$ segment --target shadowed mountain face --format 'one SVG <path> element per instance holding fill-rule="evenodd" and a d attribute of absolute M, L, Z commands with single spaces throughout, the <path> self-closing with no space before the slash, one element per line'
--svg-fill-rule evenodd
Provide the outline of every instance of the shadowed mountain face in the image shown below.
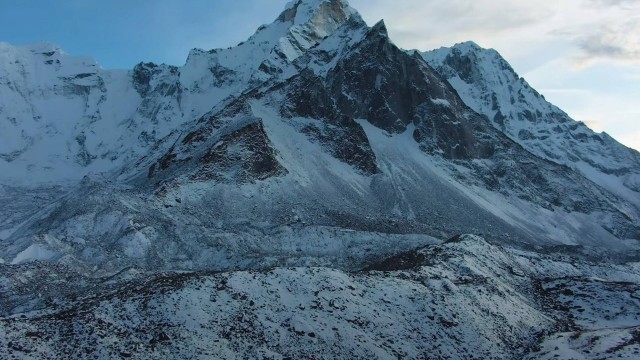
<path fill-rule="evenodd" d="M 573 331 L 575 313 L 550 311 L 556 303 L 568 303 L 559 292 L 584 287 L 589 276 L 602 276 L 608 282 L 594 285 L 603 295 L 590 303 L 631 301 L 609 294 L 619 285 L 632 292 L 638 278 L 636 266 L 622 263 L 637 261 L 640 235 L 640 200 L 634 185 L 638 154 L 570 119 L 527 85 L 497 53 L 469 44 L 414 55 L 394 46 L 382 21 L 369 28 L 353 8 L 341 0 L 301 0 L 292 2 L 272 24 L 260 27 L 250 39 L 230 49 L 193 50 L 183 68 L 141 63 L 131 72 L 81 68 L 82 60 L 36 48 L 0 47 L 25 65 L 22 72 L 0 72 L 0 92 L 18 100 L 12 109 L 16 121 L 0 118 L 4 127 L 27 135 L 23 144 L 4 143 L 0 177 L 0 200 L 11 205 L 0 208 L 0 265 L 0 284 L 11 284 L 13 293 L 0 293 L 3 316 L 38 310 L 37 316 L 17 323 L 0 322 L 9 335 L 0 340 L 19 355 L 27 348 L 17 338 L 24 332 L 43 334 L 50 324 L 74 328 L 100 313 L 103 299 L 119 317 L 130 304 L 136 315 L 149 310 L 136 296 L 146 294 L 160 306 L 143 332 L 156 335 L 135 341 L 151 344 L 141 353 L 150 356 L 179 356 L 161 344 L 186 338 L 185 318 L 168 316 L 174 310 L 213 291 L 203 312 L 247 312 L 247 307 L 279 301 L 269 298 L 283 280 L 298 309 L 311 317 L 293 318 L 287 305 L 269 315 L 255 308 L 252 320 L 219 319 L 214 331 L 229 343 L 217 350 L 252 354 L 239 335 L 246 324 L 263 330 L 249 332 L 251 341 L 284 356 L 299 335 L 317 345 L 333 341 L 336 345 L 326 356 L 379 354 L 414 357 L 440 350 L 438 358 L 462 357 L 476 350 L 488 357 L 535 349 L 534 333 L 544 345 L 575 346 L 557 339 L 543 338 L 543 332 Z M 372 286 L 384 293 L 401 293 L 398 304 L 411 304 L 407 324 L 429 309 L 429 324 L 415 329 L 416 338 L 397 346 L 380 340 L 391 334 L 412 339 L 404 330 L 373 331 L 381 325 L 370 312 L 335 317 L 336 326 L 313 324 L 315 303 L 306 292 L 347 291 L 328 301 L 326 308 L 345 310 L 340 304 L 355 302 L 397 316 L 386 296 L 354 295 L 351 291 Z M 36 299 L 18 279 L 39 288 L 30 277 L 49 268 L 61 277 L 60 290 L 40 289 L 48 295 Z M 364 342 L 365 351 L 349 348 L 343 335 L 369 333 L 383 348 Z M 141 346 L 132 343 L 121 349 L 102 347 L 99 356 L 132 356 Z M 274 328 L 265 318 L 279 318 L 277 330 L 292 332 L 277 342 L 265 335 Z M 115 320 L 96 332 L 118 327 L 129 339 L 132 329 Z M 73 299 L 87 290 L 96 300 L 84 307 Z M 65 120 L 54 118 L 50 99 L 57 99 Z M 42 341 L 42 347 L 61 354 L 72 350 Z M 413 294 L 438 292 L 429 306 Z M 469 340 L 488 323 L 483 344 Z M 605 334 L 613 339 L 634 335 L 632 330 Z M 72 331 L 70 337 L 77 345 L 90 340 Z M 447 305 L 447 295 L 466 303 L 458 307 Z M 502 304 L 519 310 L 500 317 Z M 292 347 L 291 357 L 306 356 L 302 348 Z M 30 123 L 37 112 L 46 129 Z M 440 246 L 441 241 L 465 232 L 484 236 L 458 236 Z M 182 276 L 164 271 L 205 271 Z M 234 304 L 221 305 L 217 298 L 232 297 Z M 15 62 L 0 63 L 0 70 L 13 69 Z M 77 285 L 69 283 L 74 274 L 84 274 Z M 309 285 L 309 289 L 289 288 L 299 281 Z M 175 324 L 177 331 L 166 330 L 164 319 Z M 442 348 L 424 348 L 425 338 Z M 46 146 L 51 156 L 36 156 Z M 344 280 L 341 290 L 331 286 Z"/>

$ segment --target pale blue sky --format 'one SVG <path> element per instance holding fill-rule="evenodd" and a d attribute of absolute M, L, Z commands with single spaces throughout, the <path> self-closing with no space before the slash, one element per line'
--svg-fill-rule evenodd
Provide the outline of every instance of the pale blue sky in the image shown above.
<path fill-rule="evenodd" d="M 595 131 L 606 131 L 627 145 L 640 149 L 640 0 L 571 0 L 536 2 L 504 0 L 459 0 L 437 1 L 411 0 L 350 0 L 351 5 L 359 10 L 369 25 L 384 17 L 393 41 L 403 48 L 426 50 L 472 39 L 482 46 L 496 48 L 512 64 L 515 69 L 550 100 L 578 120 L 586 121 Z M 163 62 L 182 66 L 190 49 L 196 47 L 207 49 L 234 45 L 250 36 L 260 24 L 273 22 L 289 0 L 240 0 L 231 2 L 208 0 L 0 0 L 0 40 L 18 45 L 44 41 L 57 43 L 69 54 L 93 56 L 104 68 L 129 68 L 141 61 Z"/>
<path fill-rule="evenodd" d="M 141 61 L 164 62 L 182 66 L 190 49 L 196 47 L 207 48 L 232 46 L 244 40 L 254 32 L 259 25 L 272 22 L 289 0 L 242 0 L 233 2 L 210 0 L 0 0 L 0 40 L 18 45 L 42 41 L 55 43 L 71 54 L 92 56 L 105 68 L 131 68 Z"/>

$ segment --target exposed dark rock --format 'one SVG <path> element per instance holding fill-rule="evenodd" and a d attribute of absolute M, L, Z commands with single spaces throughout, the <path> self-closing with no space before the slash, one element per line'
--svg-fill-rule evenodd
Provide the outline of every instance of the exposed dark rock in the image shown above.
<path fill-rule="evenodd" d="M 97 158 L 97 156 L 91 154 L 88 150 L 86 146 L 86 136 L 83 132 L 76 137 L 77 146 L 78 144 L 79 148 L 76 154 L 76 158 L 78 163 L 82 166 L 88 166 L 91 162 Z"/>
<path fill-rule="evenodd" d="M 195 173 L 192 178 L 196 180 L 214 179 L 221 181 L 251 182 L 257 180 L 264 180 L 270 177 L 285 175 L 287 171 L 278 161 L 261 121 L 255 121 L 242 128 L 220 138 L 200 160 L 202 168 Z"/>
<path fill-rule="evenodd" d="M 143 98 L 148 94 L 151 89 L 150 81 L 155 72 L 156 74 L 157 65 L 150 63 L 139 63 L 134 67 L 133 72 L 133 83 L 134 87 Z"/>
<path fill-rule="evenodd" d="M 364 271 L 381 271 L 388 272 L 406 270 L 412 270 L 424 265 L 426 258 L 425 254 L 418 250 L 414 250 L 391 257 L 380 262 L 369 266 Z"/>
<path fill-rule="evenodd" d="M 160 332 L 157 337 L 158 341 L 163 342 L 170 342 L 171 340 L 171 338 L 164 332 Z"/>

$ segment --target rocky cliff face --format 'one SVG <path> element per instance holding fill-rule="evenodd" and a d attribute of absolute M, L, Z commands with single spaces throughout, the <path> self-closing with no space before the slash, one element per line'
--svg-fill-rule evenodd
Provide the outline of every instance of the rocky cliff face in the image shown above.
<path fill-rule="evenodd" d="M 1 124 L 39 139 L 17 153 L 7 144 L 0 180 L 41 185 L 33 191 L 14 185 L 0 187 L 0 200 L 11 205 L 0 208 L 0 261 L 4 282 L 16 289 L 2 294 L 4 342 L 17 356 L 41 353 L 17 340 L 25 332 L 43 334 L 50 323 L 74 329 L 100 313 L 103 299 L 119 317 L 127 308 L 138 314 L 148 310 L 143 293 L 160 305 L 141 329 L 152 337 L 119 347 L 101 346 L 99 356 L 180 356 L 162 347 L 167 340 L 187 345 L 188 320 L 167 315 L 202 296 L 230 296 L 239 301 L 225 307 L 215 301 L 200 309 L 208 314 L 235 312 L 276 301 L 257 289 L 258 283 L 309 282 L 309 290 L 292 289 L 288 296 L 299 300 L 302 319 L 292 319 L 290 308 L 251 311 L 252 321 L 212 318 L 213 325 L 192 339 L 203 339 L 215 333 L 225 345 L 202 351 L 231 351 L 252 356 L 259 353 L 238 336 L 244 332 L 266 354 L 301 357 L 305 349 L 290 346 L 303 338 L 320 347 L 328 342 L 341 343 L 325 355 L 349 354 L 356 358 L 375 354 L 416 357 L 439 350 L 440 358 L 469 354 L 525 356 L 516 349 L 536 350 L 533 334 L 555 345 L 544 333 L 576 330 L 568 325 L 577 314 L 548 310 L 549 301 L 566 303 L 559 290 L 584 286 L 583 281 L 552 283 L 569 275 L 587 279 L 613 269 L 602 291 L 628 280 L 636 284 L 640 229 L 639 198 L 632 185 L 638 154 L 583 129 L 534 91 L 497 54 L 468 45 L 421 55 L 408 53 L 393 44 L 382 21 L 370 28 L 344 0 L 301 0 L 292 2 L 272 24 L 260 27 L 249 40 L 230 49 L 192 50 L 184 67 L 140 63 L 131 71 L 105 71 L 91 64 L 88 71 L 57 49 L 52 55 L 3 45 L 4 53 L 16 55 L 30 70 L 4 72 L 3 94 L 24 100 L 12 109 L 26 115 Z M 333 325 L 312 323 L 323 314 L 307 311 L 315 304 L 306 293 L 327 291 L 340 278 L 347 278 L 357 287 L 379 286 L 383 293 L 401 293 L 412 312 L 405 320 L 412 324 L 428 306 L 433 320 L 410 331 L 392 327 L 363 342 L 361 351 L 341 340 L 382 327 L 370 312 L 335 317 Z M 76 286 L 65 280 L 59 290 L 41 288 L 47 297 L 36 297 L 19 285 L 20 278 L 49 268 L 64 279 L 76 273 L 85 275 Z M 580 166 L 585 163 L 629 185 L 622 190 L 611 188 Z M 398 310 L 376 295 L 359 303 L 395 317 Z M 57 339 L 78 349 L 94 339 L 72 331 Z M 63 354 L 72 350 L 47 342 L 53 337 L 41 335 L 40 350 Z M 459 286 L 473 286 L 455 296 L 467 305 L 452 308 L 444 299 Z M 115 329 L 132 339 L 130 326 L 118 321 L 88 331 Z M 436 288 L 443 291 L 430 307 L 412 292 L 429 293 Z M 626 170 L 618 173 L 596 167 L 609 157 Z M 83 307 L 72 298 L 88 291 L 98 300 Z M 460 233 L 481 234 L 489 243 L 476 237 L 456 237 L 445 245 L 433 245 Z M 14 322 L 11 316 L 33 310 L 42 311 L 27 320 Z M 326 301 L 351 303 L 361 301 L 346 293 Z M 495 300 L 518 311 L 502 316 Z M 390 334 L 411 340 L 397 344 L 384 342 Z M 275 329 L 290 332 L 274 340 L 265 335 Z M 485 324 L 487 342 L 472 342 Z M 227 294 L 220 283 L 227 281 L 240 286 Z M 451 258 L 461 273 L 446 274 Z M 165 329 L 163 319 L 176 324 L 175 332 Z M 63 120 L 55 115 L 55 105 L 65 109 Z M 46 143 L 48 157 L 34 156 Z M 56 187 L 42 186 L 42 179 L 53 180 Z M 425 348 L 426 338 L 434 341 L 434 348 Z M 519 137 L 520 129 L 537 135 Z M 175 270 L 198 273 L 177 276 Z M 238 289 L 248 287 L 243 301 Z M 624 338 L 629 332 L 607 334 Z M 378 271 L 393 272 L 393 280 Z M 17 66 L 12 59 L 2 67 Z"/>

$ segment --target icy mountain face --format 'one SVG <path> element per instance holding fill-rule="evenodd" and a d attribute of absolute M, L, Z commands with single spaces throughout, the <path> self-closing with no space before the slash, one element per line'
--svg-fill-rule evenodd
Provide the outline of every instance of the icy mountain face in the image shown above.
<path fill-rule="evenodd" d="M 0 164 L 1 172 L 7 177 L 16 177 L 20 171 L 24 177 L 28 167 L 39 166 L 38 171 L 62 165 L 71 157 L 78 166 L 86 165 L 94 159 L 87 147 L 87 137 L 82 126 L 97 120 L 99 116 L 98 105 L 105 100 L 104 95 L 106 91 L 105 82 L 96 63 L 89 58 L 73 58 L 63 54 L 59 48 L 46 44 L 23 48 L 18 48 L 2 43 L 0 47 L 0 89 L 2 102 L 0 106 L 1 126 Z M 58 153 L 51 153 L 50 149 L 58 149 Z"/>
<path fill-rule="evenodd" d="M 24 47 L 15 47 L 5 43 L 0 43 L 0 170 L 2 182 L 33 185 L 78 180 L 87 174 L 114 170 L 134 161 L 150 150 L 154 144 L 185 122 L 201 116 L 217 104 L 270 80 L 290 77 L 298 71 L 292 62 L 307 50 L 317 44 L 347 21 L 366 27 L 358 14 L 343 1 L 293 1 L 273 24 L 261 27 L 248 41 L 232 48 L 207 51 L 193 50 L 183 68 L 142 62 L 131 71 L 111 71 L 101 69 L 93 59 L 69 56 L 53 45 L 43 44 Z"/>
<path fill-rule="evenodd" d="M 102 172 L 112 170 L 138 158 L 157 141 L 182 122 L 183 116 L 180 109 L 181 92 L 175 67 L 140 64 L 132 71 L 107 71 L 100 68 L 93 59 L 69 56 L 53 45 L 44 44 L 27 47 L 14 47 L 7 44 L 0 44 L 0 127 L 0 172 L 4 183 L 28 185 L 33 184 L 53 184 L 80 179 L 89 172 Z"/>
<path fill-rule="evenodd" d="M 639 205 L 640 155 L 634 150 L 630 149 L 619 143 L 605 133 L 597 134 L 587 127 L 584 123 L 575 121 L 557 107 L 546 101 L 544 97 L 528 85 L 495 50 L 482 48 L 472 42 L 468 42 L 449 47 L 421 53 L 422 57 L 453 86 L 467 105 L 480 114 L 485 115 L 495 127 L 533 153 L 541 157 L 575 169 L 597 184 Z"/>

